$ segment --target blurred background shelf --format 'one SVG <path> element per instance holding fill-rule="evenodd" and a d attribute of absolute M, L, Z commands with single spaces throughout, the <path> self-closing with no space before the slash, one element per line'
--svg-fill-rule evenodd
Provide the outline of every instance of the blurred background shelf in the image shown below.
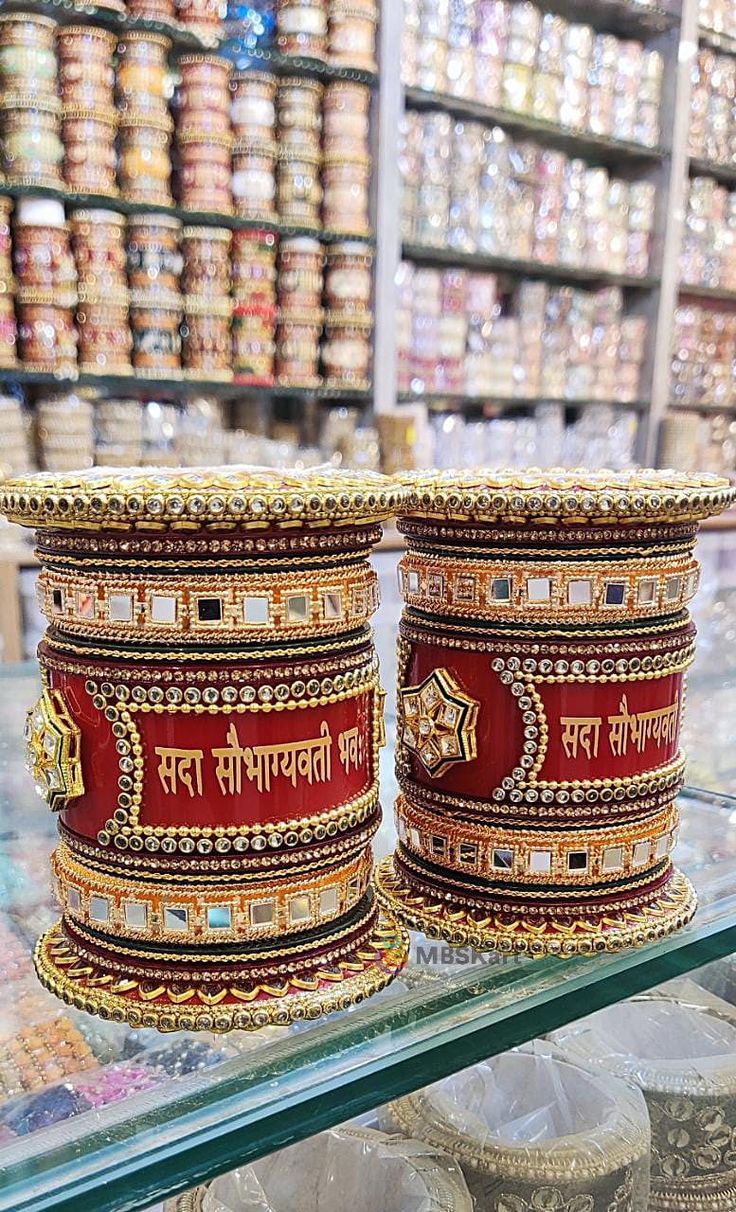
<path fill-rule="evenodd" d="M 634 163 L 650 164 L 660 161 L 668 154 L 663 148 L 646 146 L 628 141 L 603 137 L 565 127 L 528 115 L 483 104 L 446 93 L 434 92 L 416 87 L 406 87 L 405 100 L 408 110 L 440 110 L 460 119 L 475 120 L 500 127 L 513 133 L 533 137 L 538 144 L 557 148 L 606 166 Z"/>
<path fill-rule="evenodd" d="M 356 389 L 328 384 L 306 387 L 297 385 L 240 383 L 236 380 L 223 381 L 192 377 L 170 378 L 139 375 L 100 375 L 84 372 L 67 376 L 16 369 L 0 370 L 0 384 L 11 387 L 15 385 L 60 390 L 75 388 L 88 388 L 125 397 L 177 398 L 204 395 L 220 398 L 257 399 L 265 397 L 295 399 L 343 400 L 358 404 L 367 404 L 372 398 L 372 390 Z"/>
<path fill-rule="evenodd" d="M 637 277 L 608 272 L 602 269 L 554 264 L 490 254 L 480 251 L 461 251 L 451 247 L 435 248 L 431 246 L 412 244 L 403 244 L 403 257 L 419 266 L 434 267 L 455 267 L 517 275 L 544 281 L 593 285 L 608 285 L 645 291 L 651 290 L 658 285 L 658 278 L 650 276 Z"/>
<path fill-rule="evenodd" d="M 424 403 L 430 408 L 441 408 L 445 407 L 463 410 L 503 409 L 532 408 L 538 405 L 550 404 L 570 408 L 584 408 L 596 405 L 607 407 L 645 411 L 648 407 L 648 401 L 638 400 L 631 401 L 609 400 L 601 400 L 590 398 L 573 399 L 569 398 L 551 398 L 547 396 L 527 397 L 503 397 L 490 394 L 479 396 L 440 392 L 429 393 L 419 392 L 400 392 L 397 397 L 399 404 L 412 403 Z"/>

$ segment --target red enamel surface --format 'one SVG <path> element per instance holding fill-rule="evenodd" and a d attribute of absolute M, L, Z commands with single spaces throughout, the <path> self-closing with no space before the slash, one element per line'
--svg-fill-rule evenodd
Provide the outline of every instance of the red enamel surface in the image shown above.
<path fill-rule="evenodd" d="M 314 708 L 205 714 L 136 711 L 132 716 L 141 733 L 144 764 L 144 797 L 139 823 L 154 826 L 186 825 L 221 826 L 265 823 L 313 815 L 343 804 L 370 788 L 375 776 L 372 749 L 372 690 L 350 699 Z M 85 792 L 62 815 L 65 824 L 80 835 L 94 838 L 118 805 L 120 766 L 110 725 L 85 689 L 85 677 L 53 671 L 50 675 L 52 686 L 61 690 L 71 715 L 82 731 L 81 752 Z M 248 778 L 242 765 L 240 794 L 223 794 L 215 773 L 217 761 L 211 750 L 228 747 L 228 729 L 234 724 L 241 748 L 295 743 L 320 737 L 323 721 L 328 726 L 330 737 L 330 780 L 308 782 L 306 777 L 299 777 L 295 788 L 290 778 L 279 772 L 271 780 L 271 789 L 259 791 L 256 781 Z M 156 747 L 201 750 L 201 795 L 197 794 L 196 779 L 192 778 L 194 796 L 179 781 L 176 794 L 165 791 L 158 773 L 160 758 L 154 751 Z M 339 757 L 338 734 L 356 727 L 363 738 L 358 764 L 346 771 Z"/>
<path fill-rule="evenodd" d="M 538 778 L 550 780 L 592 779 L 622 777 L 641 773 L 667 764 L 677 753 L 683 677 L 682 672 L 657 679 L 594 684 L 562 683 L 538 686 L 544 706 L 549 729 L 549 743 L 546 757 Z M 608 720 L 621 715 L 621 702 L 625 696 L 628 714 L 648 712 L 675 704 L 679 705 L 677 727 L 674 741 L 657 744 L 655 737 L 650 737 L 641 752 L 629 737 L 625 753 L 615 753 L 610 740 L 611 726 Z M 588 757 L 579 744 L 576 757 L 569 757 L 562 742 L 563 726 L 559 720 L 571 717 L 601 718 L 598 736 L 597 756 Z"/>
<path fill-rule="evenodd" d="M 542 700 L 549 731 L 548 750 L 538 778 L 553 781 L 625 777 L 664 766 L 677 754 L 677 739 L 659 745 L 652 736 L 641 753 L 629 736 L 626 753 L 615 754 L 611 747 L 609 718 L 620 715 L 622 696 L 626 696 L 628 714 L 647 712 L 680 703 L 675 734 L 679 732 L 683 676 L 682 672 L 651 680 L 611 682 L 534 684 Z M 439 777 L 431 777 L 417 758 L 412 759 L 414 777 L 422 786 L 485 799 L 517 765 L 523 752 L 523 724 L 516 698 L 492 669 L 493 654 L 458 651 L 415 643 L 403 682 L 404 686 L 418 686 L 436 667 L 450 671 L 462 690 L 480 703 L 476 729 L 477 758 L 451 766 Z M 568 756 L 562 742 L 563 726 L 559 720 L 568 717 L 600 718 L 596 756 L 591 737 L 589 758 L 579 743 L 577 756 Z"/>

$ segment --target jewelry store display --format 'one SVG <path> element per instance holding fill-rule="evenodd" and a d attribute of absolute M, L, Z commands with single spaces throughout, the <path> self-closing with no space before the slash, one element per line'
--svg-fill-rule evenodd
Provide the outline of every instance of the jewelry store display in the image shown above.
<path fill-rule="evenodd" d="M 170 206 L 174 204 L 171 189 L 171 141 L 174 125 L 168 106 L 168 74 L 167 59 L 172 43 L 166 36 L 136 31 L 123 36 L 118 47 L 119 61 L 116 76 L 116 96 L 119 113 L 120 142 L 118 172 L 120 190 L 125 198 L 143 205 Z"/>
<path fill-rule="evenodd" d="M 689 183 L 685 228 L 680 261 L 682 289 L 685 293 L 690 285 L 736 292 L 736 191 L 730 191 L 710 177 L 693 177 Z"/>
<path fill-rule="evenodd" d="M 347 1125 L 321 1134 L 219 1178 L 206 1187 L 199 1187 L 165 1204 L 163 1212 L 242 1212 L 246 1199 L 249 1212 L 273 1212 L 274 1208 L 299 1206 L 300 1212 L 341 1212 L 347 1204 L 357 1212 L 385 1212 L 389 1207 L 416 1208 L 424 1212 L 472 1212 L 473 1204 L 459 1167 L 443 1153 L 417 1141 L 389 1135 L 373 1129 Z"/>
<path fill-rule="evenodd" d="M 5 1139 L 24 1138 L 38 1131 L 90 1111 L 100 1115 L 107 1106 L 141 1094 L 159 1089 L 173 1078 L 205 1071 L 219 1064 L 230 1055 L 227 1045 L 221 1041 L 217 1044 L 185 1038 L 162 1047 L 141 1050 L 133 1045 L 135 1055 L 103 1065 L 94 1063 L 88 1067 L 80 1066 L 62 1082 L 49 1071 L 41 1089 L 10 1098 L 0 1106 L 0 1131 Z"/>
<path fill-rule="evenodd" d="M 80 393 L 70 392 L 44 396 L 38 400 L 35 409 L 36 436 L 39 452 L 39 462 L 45 471 L 62 472 L 93 464 L 94 436 L 93 404 L 89 398 Z"/>
<path fill-rule="evenodd" d="M 2 136 L 2 169 L 9 184 L 19 186 L 35 185 L 54 189 L 62 186 L 61 167 L 64 151 L 60 137 L 61 104 L 56 92 L 57 66 L 55 41 L 57 25 L 53 19 L 37 13 L 5 13 L 0 16 L 0 132 Z"/>
<path fill-rule="evenodd" d="M 697 522 L 728 507 L 736 495 L 724 479 L 653 471 L 619 473 L 430 473 L 404 477 L 406 496 L 397 522 L 408 543 L 399 567 L 404 609 L 399 631 L 396 769 L 400 792 L 395 811 L 400 844 L 376 872 L 378 899 L 408 925 L 449 942 L 515 954 L 571 956 L 641 944 L 682 927 L 695 912 L 695 896 L 689 881 L 672 867 L 684 757 L 678 746 L 685 673 L 694 652 L 694 629 L 686 609 L 698 586 L 698 565 L 693 553 Z"/>
<path fill-rule="evenodd" d="M 644 1100 L 639 1092 L 618 1079 L 573 1061 L 546 1054 L 542 1043 L 523 1051 L 505 1053 L 387 1105 L 378 1115 L 383 1126 L 406 1133 L 448 1153 L 461 1168 L 476 1206 L 499 1212 L 648 1212 L 650 1129 Z"/>
<path fill-rule="evenodd" d="M 17 283 L 16 300 L 18 323 L 18 343 L 21 359 L 26 369 L 64 376 L 76 366 L 78 334 L 74 325 L 74 311 L 77 300 L 75 268 L 63 206 L 54 199 L 20 198 L 16 207 L 13 231 L 13 251 L 15 275 Z"/>
<path fill-rule="evenodd" d="M 692 67 L 692 111 L 688 139 L 689 154 L 694 158 L 716 165 L 728 166 L 732 164 L 736 149 L 736 62 L 733 55 L 719 54 L 710 48 L 700 46 Z M 701 23 L 707 28 L 716 29 L 712 16 Z"/>
<path fill-rule="evenodd" d="M 657 189 L 650 181 L 624 181 L 563 152 L 509 137 L 501 128 L 484 126 L 478 122 L 455 122 L 447 111 L 407 112 L 403 122 L 401 158 L 404 195 L 402 203 L 402 230 L 405 241 L 419 245 L 531 260 L 543 264 L 579 265 L 642 277 L 647 275 Z"/>
<path fill-rule="evenodd" d="M 663 66 L 661 54 L 634 40 L 623 40 L 525 2 L 465 3 L 449 5 L 439 0 L 404 0 L 405 28 L 401 68 L 405 85 L 461 97 L 571 129 L 654 147 L 659 139 L 659 113 Z"/>
<path fill-rule="evenodd" d="M 32 477 L 5 483 L 0 504 L 8 517 L 38 530 L 40 603 L 50 625 L 40 649 L 44 689 L 27 722 L 28 759 L 39 792 L 59 817 L 60 840 L 51 862 L 63 919 L 39 941 L 36 970 L 52 992 L 91 1012 L 139 1026 L 220 1031 L 286 1023 L 350 1005 L 387 984 L 406 961 L 407 940 L 389 917 L 380 917 L 371 888 L 371 839 L 380 819 L 377 780 L 383 702 L 368 621 L 377 605 L 376 578 L 365 559 L 398 502 L 391 483 L 380 476 L 323 471 L 288 474 L 233 469 L 112 473 L 104 468 L 79 477 Z"/>
<path fill-rule="evenodd" d="M 511 282 L 498 275 L 457 269 L 436 270 L 403 262 L 397 275 L 398 391 L 412 396 L 449 394 L 482 400 L 507 399 L 591 400 L 633 402 L 638 399 L 648 326 L 645 316 L 625 314 L 623 292 L 616 286 L 594 291 L 527 280 Z"/>
<path fill-rule="evenodd" d="M 553 1039 L 569 1058 L 621 1076 L 641 1089 L 646 1100 L 652 1127 L 650 1212 L 730 1212 L 736 1199 L 736 1164 L 732 1144 L 736 1126 L 736 1014 L 731 1006 L 690 984 L 690 989 L 670 994 L 666 985 L 660 992 L 609 1008 L 555 1033 Z"/>
<path fill-rule="evenodd" d="M 129 6 L 129 16 L 164 24 L 165 31 L 124 27 L 119 34 L 90 23 L 59 24 L 45 15 L 13 13 L 0 18 L 0 123 L 9 186 L 58 190 L 59 198 L 0 199 L 0 222 L 8 220 L 0 263 L 0 367 L 68 378 L 132 375 L 175 382 L 180 379 L 316 390 L 368 392 L 370 388 L 372 333 L 371 286 L 333 308 L 322 287 L 324 249 L 344 236 L 372 277 L 368 192 L 370 165 L 369 118 L 377 11 L 371 0 L 349 5 L 336 1 L 322 5 L 280 5 L 280 31 L 295 57 L 292 73 L 285 58 L 276 72 L 260 71 L 238 57 L 252 14 L 232 12 L 225 29 L 212 4 L 145 3 Z M 305 311 L 276 311 L 275 264 L 280 228 L 285 228 L 286 246 L 304 230 L 319 240 L 314 303 Z M 195 230 L 200 240 L 219 247 L 217 274 L 193 272 L 182 285 L 162 264 L 187 254 L 185 231 Z M 325 44 L 317 57 L 334 66 L 324 82 L 302 71 L 299 57 L 312 36 L 315 13 L 325 24 Z M 183 51 L 177 23 L 211 46 Z M 41 272 L 47 229 L 55 230 L 52 262 Z M 284 345 L 281 364 L 275 367 L 277 326 Z M 128 248 L 127 277 L 120 256 L 121 243 Z M 239 225 L 263 220 L 264 230 Z M 74 257 L 66 249 L 71 232 Z"/>
<path fill-rule="evenodd" d="M 708 406 L 714 409 L 736 403 L 736 391 L 731 370 L 736 354 L 736 312 L 723 310 L 683 300 L 675 312 L 672 358 L 672 380 L 673 402 L 678 405 Z"/>

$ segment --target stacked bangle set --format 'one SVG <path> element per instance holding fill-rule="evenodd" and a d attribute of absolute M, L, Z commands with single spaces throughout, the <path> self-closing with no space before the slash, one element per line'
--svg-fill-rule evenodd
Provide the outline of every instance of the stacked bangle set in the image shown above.
<path fill-rule="evenodd" d="M 242 469 L 114 473 L 99 469 L 76 476 L 33 476 L 5 483 L 0 508 L 10 519 L 38 529 L 40 602 L 50 624 L 39 652 L 44 687 L 26 728 L 29 770 L 60 824 L 52 871 L 63 917 L 38 943 L 35 962 L 42 981 L 62 998 L 101 1016 L 162 1029 L 224 1030 L 290 1022 L 345 1007 L 384 986 L 406 962 L 406 924 L 450 941 L 515 953 L 571 955 L 641 943 L 679 928 L 695 911 L 694 891 L 672 865 L 683 763 L 678 744 L 685 671 L 693 656 L 694 631 L 686 610 L 699 580 L 693 549 L 697 521 L 724 508 L 733 495 L 724 480 L 660 473 L 421 475 L 395 483 L 379 475 L 315 471 L 290 474 Z M 405 601 L 399 636 L 397 852 L 373 873 L 371 840 L 379 824 L 378 753 L 383 740 L 383 698 L 368 620 L 378 605 L 377 580 L 367 561 L 383 521 L 397 513 L 408 543 L 398 574 Z"/>

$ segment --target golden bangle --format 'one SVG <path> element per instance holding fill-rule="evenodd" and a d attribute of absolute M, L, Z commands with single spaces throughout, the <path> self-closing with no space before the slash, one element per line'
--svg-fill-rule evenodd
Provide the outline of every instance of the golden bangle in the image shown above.
<path fill-rule="evenodd" d="M 429 557 L 411 549 L 399 564 L 399 587 L 407 606 L 433 613 L 498 621 L 507 620 L 531 622 L 535 609 L 542 623 L 613 623 L 621 619 L 650 618 L 681 611 L 696 593 L 699 579 L 698 565 L 690 553 L 652 560 L 651 556 L 612 560 L 580 560 L 575 552 L 575 559 L 556 560 L 546 552 L 535 560 L 514 561 L 506 554 L 497 563 L 490 559 L 438 559 L 436 553 Z"/>
<path fill-rule="evenodd" d="M 387 519 L 395 513 L 401 496 L 376 473 L 333 472 L 321 478 L 319 473 L 282 473 L 276 486 L 272 472 L 260 474 L 254 469 L 221 468 L 205 477 L 195 470 L 167 474 L 163 485 L 157 474 L 140 469 L 114 470 L 99 468 L 77 475 L 34 474 L 12 480 L 0 494 L 0 511 L 21 524 L 33 526 L 38 522 L 58 528 L 108 529 L 118 527 L 156 531 L 190 528 L 227 531 L 237 525 L 262 530 L 305 526 L 354 528 Z"/>
<path fill-rule="evenodd" d="M 124 637 L 131 642 L 207 641 L 268 640 L 338 633 L 363 627 L 379 605 L 377 574 L 362 564 L 350 569 L 342 567 L 338 576 L 330 570 L 292 573 L 284 572 L 223 578 L 189 573 L 179 576 L 122 575 L 96 570 L 90 574 L 45 568 L 39 575 L 40 606 L 47 617 L 61 631 L 102 638 Z"/>
<path fill-rule="evenodd" d="M 100 964 L 98 956 L 87 956 L 86 971 L 74 980 L 69 976 L 70 964 L 80 967 L 78 960 L 84 949 L 71 950 L 59 924 L 40 939 L 34 954 L 35 969 L 44 985 L 62 999 L 89 1012 L 117 1022 L 126 1022 L 133 1027 L 153 1027 L 162 1031 L 183 1030 L 227 1031 L 232 1029 L 251 1030 L 270 1025 L 284 1026 L 302 1020 L 313 1020 L 326 1013 L 343 1009 L 385 987 L 406 962 L 409 940 L 390 919 L 380 919 L 373 913 L 374 925 L 359 947 L 348 950 L 344 958 L 327 956 L 321 962 L 335 967 L 314 970 L 311 977 L 303 978 L 287 972 L 273 979 L 255 978 L 262 982 L 242 989 L 235 985 L 226 990 L 235 1000 L 222 1006 L 222 987 L 217 984 L 211 993 L 204 987 L 190 985 L 176 990 L 175 999 L 162 1006 L 138 997 L 144 991 L 150 999 L 151 973 L 140 980 L 122 974 L 116 978 L 112 964 Z M 170 992 L 171 970 L 162 970 L 160 992 Z"/>
<path fill-rule="evenodd" d="M 205 556 L 210 561 L 213 555 L 258 557 L 272 563 L 283 557 L 292 558 L 297 554 L 301 559 L 313 554 L 321 565 L 325 558 L 343 558 L 346 551 L 368 551 L 381 539 L 382 530 L 378 524 L 352 533 L 338 530 L 332 533 L 296 530 L 268 536 L 267 546 L 263 538 L 247 531 L 226 533 L 219 536 L 177 535 L 176 551 L 186 556 Z M 107 553 L 125 558 L 131 548 L 126 536 L 105 532 L 91 536 L 83 531 L 75 532 L 49 531 L 40 526 L 37 533 L 37 548 L 46 564 L 49 552 L 65 553 L 96 558 Z M 148 532 L 136 538 L 136 551 L 141 556 L 134 561 L 137 568 L 142 561 L 158 556 L 170 556 L 173 548 L 170 537 Z M 224 560 L 221 565 L 231 567 L 230 561 Z"/>
<path fill-rule="evenodd" d="M 286 660 L 306 660 L 318 654 L 334 654 L 339 657 L 352 649 L 364 649 L 371 636 L 370 628 L 365 624 L 359 631 L 348 634 L 344 631 L 320 643 L 300 644 L 297 640 L 290 644 L 287 637 L 261 649 L 229 650 L 225 651 L 214 649 L 203 653 L 201 649 L 193 647 L 189 649 L 156 649 L 156 660 L 173 664 L 231 663 L 238 662 L 244 665 L 261 660 L 277 661 Z M 44 652 L 51 650 L 70 653 L 79 658 L 100 658 L 104 660 L 130 660 L 136 651 L 130 647 L 124 648 L 99 647 L 82 639 L 73 640 L 53 631 L 47 631 L 44 641 Z M 179 671 L 157 670 L 157 680 L 163 682 L 179 681 Z M 91 672 L 96 672 L 99 666 L 90 667 Z"/>
<path fill-rule="evenodd" d="M 551 884 L 568 889 L 595 880 L 603 884 L 646 874 L 647 870 L 662 863 L 670 854 L 676 842 L 679 813 L 674 803 L 658 812 L 636 820 L 603 827 L 568 829 L 533 829 L 527 824 L 516 828 L 494 826 L 448 818 L 445 814 L 420 807 L 402 794 L 396 802 L 397 833 L 407 851 L 430 863 L 435 862 L 464 874 L 537 886 Z"/>
<path fill-rule="evenodd" d="M 502 782 L 489 793 L 497 811 L 506 803 L 513 805 L 612 803 L 655 793 L 664 781 L 665 786 L 677 784 L 684 759 L 679 755 L 664 766 L 653 768 L 635 776 L 551 782 L 538 777 L 546 756 L 548 727 L 542 701 L 535 687 L 537 682 L 591 682 L 652 680 L 668 676 L 686 669 L 694 656 L 692 644 L 687 647 L 645 658 L 599 657 L 588 661 L 514 656 L 493 658 L 491 668 L 510 688 L 525 724 L 534 731 L 534 739 L 528 740 L 516 766 Z M 415 800 L 417 784 L 412 775 L 412 749 L 404 740 L 407 721 L 401 705 L 406 694 L 406 673 L 411 656 L 411 647 L 405 638 L 403 625 L 397 645 L 398 716 L 395 755 L 397 779 Z M 452 803 L 442 792 L 434 789 L 419 796 L 439 803 Z M 554 656 L 554 646 L 548 643 L 547 650 Z"/>
<path fill-rule="evenodd" d="M 167 881 L 150 885 L 101 874 L 79 863 L 62 843 L 53 854 L 52 867 L 60 908 L 73 921 L 117 938 L 133 938 L 152 942 L 220 944 L 278 937 L 321 926 L 354 909 L 366 891 L 372 866 L 372 853 L 364 851 L 338 868 L 332 867 L 308 878 L 299 873 L 292 879 L 241 879 L 238 888 L 217 883 L 196 887 L 178 882 L 170 872 Z"/>
<path fill-rule="evenodd" d="M 715 475 L 643 470 L 616 474 L 589 472 L 579 469 L 550 473 L 535 468 L 522 472 L 412 472 L 396 478 L 404 492 L 403 513 L 429 519 L 466 523 L 532 522 L 543 530 L 553 523 L 596 525 L 596 529 L 616 524 L 619 519 L 641 519 L 644 524 L 653 522 L 674 523 L 697 521 L 723 510 L 735 496 L 727 481 Z"/>

